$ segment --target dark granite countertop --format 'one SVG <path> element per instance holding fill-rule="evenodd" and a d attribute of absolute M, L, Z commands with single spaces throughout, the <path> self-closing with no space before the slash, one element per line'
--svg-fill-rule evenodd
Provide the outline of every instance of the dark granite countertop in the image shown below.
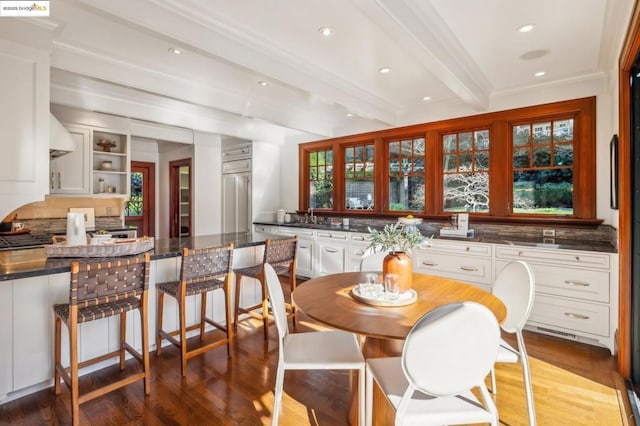
<path fill-rule="evenodd" d="M 617 253 L 616 247 L 609 242 L 605 241 L 580 240 L 549 238 L 545 237 L 533 238 L 529 237 L 527 238 L 510 235 L 483 234 L 477 233 L 472 237 L 468 238 L 448 237 L 439 236 L 439 231 L 435 230 L 431 233 L 423 231 L 423 235 L 428 236 L 433 235 L 434 239 L 461 241 L 496 244 L 511 245 L 539 248 L 552 249 L 560 249 L 589 251 L 611 253 Z M 283 223 L 262 221 L 253 223 L 259 225 L 291 227 L 320 230 L 333 231 L 339 231 L 363 233 L 368 233 L 369 225 L 353 224 L 347 227 L 340 225 L 297 223 Z M 380 227 L 371 226 L 380 229 Z"/>
<path fill-rule="evenodd" d="M 16 279 L 68 272 L 72 261 L 77 260 L 88 260 L 88 258 L 47 258 L 45 248 L 8 250 L 0 252 L 0 281 L 4 281 Z M 255 233 L 232 233 L 165 239 L 156 239 L 153 250 L 149 251 L 152 260 L 181 256 L 183 247 L 195 249 L 222 246 L 233 242 L 235 248 L 241 248 L 262 245 L 267 238 L 276 239 L 286 238 L 281 235 L 253 232 Z M 91 260 L 99 260 L 99 258 L 91 258 Z"/>

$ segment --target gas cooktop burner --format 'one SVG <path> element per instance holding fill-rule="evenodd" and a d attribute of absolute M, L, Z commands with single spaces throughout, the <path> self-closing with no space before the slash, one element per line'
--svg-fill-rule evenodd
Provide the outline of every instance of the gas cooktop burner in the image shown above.
<path fill-rule="evenodd" d="M 21 234 L 19 235 L 12 235 L 0 236 L 0 250 L 7 250 L 23 248 L 32 248 L 41 247 L 47 244 L 52 244 L 52 234 Z"/>

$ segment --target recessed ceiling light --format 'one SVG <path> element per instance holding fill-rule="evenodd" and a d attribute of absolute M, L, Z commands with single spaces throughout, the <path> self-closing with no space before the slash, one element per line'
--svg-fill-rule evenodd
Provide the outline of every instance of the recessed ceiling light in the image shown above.
<path fill-rule="evenodd" d="M 529 32 L 534 29 L 535 26 L 532 24 L 526 24 L 528 25 L 524 25 L 518 28 L 518 31 L 522 33 L 526 33 Z"/>
<path fill-rule="evenodd" d="M 541 71 L 534 73 L 534 76 L 537 77 L 541 77 L 545 75 L 546 74 L 545 71 Z"/>
<path fill-rule="evenodd" d="M 381 73 L 385 74 L 391 72 L 391 68 L 387 67 L 383 67 L 378 70 Z"/>
<path fill-rule="evenodd" d="M 181 55 L 182 53 L 183 52 L 179 49 L 175 48 L 169 48 L 168 51 L 176 55 Z"/>
<path fill-rule="evenodd" d="M 261 86 L 267 86 L 270 84 L 266 81 L 258 81 L 257 84 L 259 84 Z"/>
<path fill-rule="evenodd" d="M 352 117 L 353 115 L 353 113 L 346 113 L 346 117 Z"/>
<path fill-rule="evenodd" d="M 327 37 L 328 37 L 334 34 L 335 32 L 335 30 L 331 27 L 327 26 L 323 26 L 318 29 L 318 31 L 322 36 Z"/>
<path fill-rule="evenodd" d="M 423 96 L 423 101 L 427 101 L 431 100 L 431 97 L 429 96 L 425 96 L 424 98 Z"/>

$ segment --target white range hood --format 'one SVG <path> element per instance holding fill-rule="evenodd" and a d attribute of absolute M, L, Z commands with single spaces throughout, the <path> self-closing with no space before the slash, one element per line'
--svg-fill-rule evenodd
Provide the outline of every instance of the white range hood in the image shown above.
<path fill-rule="evenodd" d="M 75 142 L 69 133 L 59 121 L 50 112 L 50 159 L 56 158 L 71 152 L 75 150 L 76 146 Z"/>

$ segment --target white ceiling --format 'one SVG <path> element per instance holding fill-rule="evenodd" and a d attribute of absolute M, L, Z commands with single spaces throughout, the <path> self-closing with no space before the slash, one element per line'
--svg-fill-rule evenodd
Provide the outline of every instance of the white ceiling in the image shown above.
<path fill-rule="evenodd" d="M 56 28 L 52 54 L 52 102 L 110 112 L 106 98 L 123 98 L 131 105 L 149 102 L 168 116 L 156 115 L 159 122 L 170 122 L 177 109 L 186 116 L 210 116 L 213 121 L 237 123 L 227 129 L 220 124 L 220 132 L 244 137 L 278 128 L 332 137 L 349 124 L 367 130 L 409 124 L 417 117 L 428 117 L 444 105 L 460 105 L 477 112 L 491 110 L 491 95 L 508 90 L 577 79 L 615 69 L 618 44 L 627 26 L 630 0 L 191 0 L 58 0 L 51 2 L 51 16 L 45 20 Z M 196 119 L 173 122 L 204 130 L 211 129 Z M 317 30 L 324 25 L 336 29 L 332 37 L 322 37 Z M 516 30 L 524 24 L 535 24 L 534 30 L 523 34 Z M 171 47 L 183 50 L 180 56 L 168 52 Z M 380 67 L 391 67 L 389 74 L 378 73 Z M 537 71 L 546 71 L 543 77 L 532 76 Z M 86 93 L 100 94 L 100 102 Z M 258 81 L 267 81 L 269 86 L 259 86 Z M 125 114 L 135 116 L 134 107 Z"/>

